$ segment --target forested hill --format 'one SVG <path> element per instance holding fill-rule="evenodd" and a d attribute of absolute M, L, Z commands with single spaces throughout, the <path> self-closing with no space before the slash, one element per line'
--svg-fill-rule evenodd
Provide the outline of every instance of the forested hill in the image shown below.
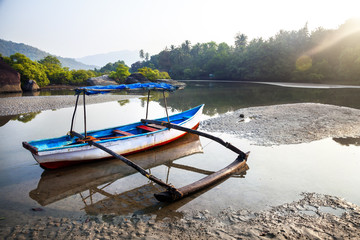
<path fill-rule="evenodd" d="M 37 61 L 42 59 L 51 54 L 28 45 L 21 43 L 17 43 L 0 39 L 0 52 L 3 56 L 7 56 L 8 57 L 16 53 L 20 53 L 25 55 L 29 58 L 34 61 Z M 60 61 L 63 67 L 68 67 L 71 69 L 93 69 L 98 66 L 88 65 L 84 64 L 71 58 L 66 58 L 60 57 L 56 56 Z"/>
<path fill-rule="evenodd" d="M 354 19 L 346 22 L 337 29 L 328 30 L 321 27 L 310 33 L 306 24 L 302 29 L 291 31 L 280 31 L 274 36 L 266 40 L 261 38 L 248 41 L 246 34 L 239 33 L 235 38 L 235 43 L 233 47 L 225 43 L 218 43 L 214 42 L 191 44 L 188 40 L 179 46 L 171 46 L 146 61 L 136 63 L 132 65 L 132 70 L 146 66 L 168 72 L 173 79 L 219 79 L 255 81 L 272 81 L 353 84 L 360 85 L 360 20 Z"/>

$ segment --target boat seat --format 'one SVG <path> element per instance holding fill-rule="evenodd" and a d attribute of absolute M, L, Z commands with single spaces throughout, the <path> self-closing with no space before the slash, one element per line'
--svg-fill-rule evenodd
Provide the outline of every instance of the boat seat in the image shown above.
<path fill-rule="evenodd" d="M 127 136 L 133 136 L 134 134 L 127 132 L 115 129 L 114 131 L 113 129 L 113 133 L 119 134 Z"/>
<path fill-rule="evenodd" d="M 141 129 L 147 132 L 152 132 L 160 130 L 159 129 L 152 127 L 144 125 L 140 125 L 136 127 L 140 129 Z"/>
<path fill-rule="evenodd" d="M 155 124 L 147 124 L 147 126 L 160 130 L 166 128 L 166 126 L 159 125 Z"/>

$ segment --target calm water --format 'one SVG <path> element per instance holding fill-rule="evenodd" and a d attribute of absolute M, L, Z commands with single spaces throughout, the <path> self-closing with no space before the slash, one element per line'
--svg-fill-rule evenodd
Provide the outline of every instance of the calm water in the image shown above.
<path fill-rule="evenodd" d="M 154 213 L 160 218 L 179 214 L 181 210 L 206 209 L 216 212 L 229 207 L 234 209 L 243 208 L 258 210 L 299 199 L 301 191 L 315 192 L 343 197 L 349 201 L 360 205 L 360 193 L 358 189 L 360 182 L 360 148 L 359 139 L 326 139 L 304 144 L 263 147 L 253 145 L 245 139 L 238 139 L 226 134 L 213 133 L 234 144 L 244 151 L 251 151 L 248 164 L 248 169 L 200 193 L 172 204 L 158 203 L 151 195 L 161 190 L 117 160 L 93 163 L 54 171 L 46 171 L 39 167 L 28 151 L 22 148 L 21 141 L 65 135 L 69 130 L 73 108 L 65 108 L 9 117 L 0 117 L 0 135 L 2 139 L 0 149 L 0 216 L 7 222 L 20 222 L 28 216 L 46 215 L 51 216 L 79 216 L 102 214 Z M 360 109 L 360 89 L 332 89 L 291 88 L 258 84 L 202 82 L 189 82 L 189 86 L 168 96 L 168 104 L 171 114 L 205 103 L 204 119 L 243 107 L 302 102 L 316 102 L 356 108 Z M 236 155 L 214 142 L 201 138 L 186 138 L 167 146 L 129 157 L 148 169 L 156 176 L 179 187 L 195 181 L 209 173 L 223 168 L 235 159 Z M 145 116 L 145 102 L 139 98 L 125 101 L 88 105 L 88 129 L 96 129 L 115 126 L 137 121 Z M 154 94 L 150 106 L 150 119 L 165 115 L 161 95 Z M 82 131 L 82 115 L 77 115 L 76 130 Z M 43 211 L 31 211 L 40 207 Z M 45 94 L 60 94 L 58 91 Z"/>

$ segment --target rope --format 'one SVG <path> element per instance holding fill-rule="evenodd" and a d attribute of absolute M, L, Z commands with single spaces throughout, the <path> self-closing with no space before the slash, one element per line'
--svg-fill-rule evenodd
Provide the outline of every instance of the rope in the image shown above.
<path fill-rule="evenodd" d="M 214 141 L 209 141 L 204 147 L 203 145 L 203 149 L 204 149 L 209 145 L 212 143 L 214 143 Z M 221 138 L 219 137 L 221 136 L 225 133 L 220 133 L 220 134 L 215 137 Z"/>

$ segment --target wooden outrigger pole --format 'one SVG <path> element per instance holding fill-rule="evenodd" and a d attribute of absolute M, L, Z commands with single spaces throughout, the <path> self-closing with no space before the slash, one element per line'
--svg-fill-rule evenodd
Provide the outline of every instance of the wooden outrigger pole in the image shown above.
<path fill-rule="evenodd" d="M 164 126 L 170 129 L 171 128 L 189 133 L 194 134 L 208 138 L 213 140 L 217 142 L 238 154 L 239 154 L 236 160 L 226 167 L 193 183 L 178 189 L 174 193 L 171 189 L 160 193 L 155 195 L 156 199 L 163 202 L 171 202 L 191 194 L 194 193 L 211 185 L 222 179 L 227 177 L 234 173 L 235 171 L 245 165 L 248 157 L 249 153 L 245 153 L 231 144 L 226 142 L 219 138 L 209 134 L 195 130 L 172 124 L 168 122 L 162 122 L 154 120 L 141 119 L 141 122 L 146 123 L 154 124 Z"/>
<path fill-rule="evenodd" d="M 155 198 L 159 201 L 164 202 L 172 202 L 199 191 L 210 186 L 223 179 L 229 176 L 244 166 L 245 166 L 249 153 L 245 153 L 231 144 L 219 138 L 209 134 L 181 126 L 170 123 L 167 110 L 167 106 L 165 94 L 165 90 L 163 93 L 165 106 L 168 122 L 164 122 L 153 120 L 141 119 L 141 122 L 147 124 L 154 124 L 160 126 L 164 126 L 169 129 L 173 128 L 174 129 L 208 138 L 217 142 L 238 154 L 238 157 L 231 164 L 224 168 L 193 183 L 180 188 L 176 188 L 172 185 L 168 184 L 157 178 L 138 165 L 127 158 L 94 141 L 94 140 L 88 137 L 86 131 L 86 126 L 85 89 L 84 92 L 84 122 L 85 136 L 74 131 L 73 130 L 73 123 L 78 101 L 78 95 L 71 125 L 70 134 L 86 141 L 90 145 L 94 146 L 104 151 L 128 165 L 136 170 L 144 176 L 155 183 L 166 189 L 166 191 L 160 193 L 154 194 Z M 148 118 L 148 111 L 150 91 L 148 89 L 148 100 L 146 110 L 146 118 Z"/>

